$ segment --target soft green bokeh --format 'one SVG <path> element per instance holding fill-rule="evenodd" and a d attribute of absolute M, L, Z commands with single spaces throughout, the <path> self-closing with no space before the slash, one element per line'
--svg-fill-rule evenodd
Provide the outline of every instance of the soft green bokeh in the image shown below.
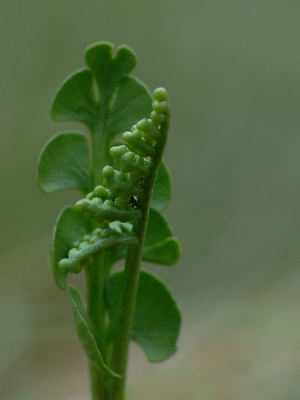
<path fill-rule="evenodd" d="M 138 66 L 134 74 L 152 89 L 161 85 L 168 89 L 172 110 L 171 131 L 165 157 L 173 176 L 173 198 L 166 212 L 175 234 L 182 241 L 183 255 L 177 267 L 154 269 L 173 288 L 184 317 L 179 349 L 174 358 L 159 365 L 148 365 L 143 354 L 133 345 L 129 379 L 129 400 L 183 400 L 276 400 L 300 398 L 300 326 L 299 315 L 300 293 L 300 173 L 300 51 L 300 3 L 291 0 L 255 1 L 104 0 L 18 1 L 0 0 L 0 87 L 0 116 L 1 124 L 0 147 L 1 221 L 3 226 L 0 245 L 1 280 L 7 290 L 1 290 L 0 355 L 0 398 L 4 400 L 68 400 L 89 394 L 85 359 L 78 343 L 65 293 L 57 289 L 47 266 L 47 257 L 53 225 L 61 208 L 80 199 L 80 194 L 74 192 L 46 195 L 36 186 L 35 171 L 38 156 L 45 142 L 55 133 L 64 130 L 83 130 L 80 124 L 50 121 L 50 110 L 56 89 L 71 72 L 85 66 L 83 55 L 85 47 L 98 40 L 108 40 L 117 46 L 125 43 L 134 49 L 138 57 Z M 79 286 L 83 284 L 79 277 L 71 278 Z"/>

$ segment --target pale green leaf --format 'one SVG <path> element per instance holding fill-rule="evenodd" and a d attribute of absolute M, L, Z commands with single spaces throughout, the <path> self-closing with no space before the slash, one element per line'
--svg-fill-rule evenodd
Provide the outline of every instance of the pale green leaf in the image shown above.
<path fill-rule="evenodd" d="M 180 257 L 181 252 L 180 249 L 180 245 L 178 239 L 174 237 L 170 237 L 155 243 L 150 246 L 144 247 L 143 252 L 143 260 L 148 262 L 161 264 L 164 265 L 172 265 L 177 263 Z"/>
<path fill-rule="evenodd" d="M 172 236 L 173 232 L 166 219 L 161 213 L 155 210 L 151 209 L 150 208 L 149 216 L 148 225 L 146 233 L 145 242 L 145 246 L 148 246 L 154 243 L 165 239 L 171 236 Z"/>
<path fill-rule="evenodd" d="M 149 218 L 145 241 L 145 245 L 143 251 L 143 260 L 149 262 L 156 263 L 164 265 L 172 265 L 178 262 L 180 255 L 180 245 L 178 239 L 172 236 L 173 234 L 172 230 L 164 216 L 157 211 L 150 209 Z"/>
<path fill-rule="evenodd" d="M 156 180 L 154 187 L 150 207 L 158 211 L 163 211 L 168 205 L 171 199 L 172 193 L 172 189 L 171 174 L 166 164 L 163 160 L 159 168 Z"/>
<path fill-rule="evenodd" d="M 152 274 L 141 270 L 134 317 L 131 335 L 131 338 L 143 348 L 150 362 L 160 362 L 172 356 L 177 350 L 176 344 L 179 334 L 181 318 L 180 313 L 170 291 L 164 283 Z M 122 297 L 124 273 L 122 271 L 116 273 L 110 277 L 107 285 L 106 296 L 107 305 L 111 320 L 112 336 L 113 337 L 117 329 L 119 319 Z"/>
<path fill-rule="evenodd" d="M 151 111 L 152 98 L 148 88 L 140 81 L 134 77 L 124 77 L 121 81 L 118 89 L 116 93 L 116 98 L 111 107 L 108 122 L 108 126 L 109 134 L 111 138 L 115 137 L 118 133 L 130 130 L 132 126 L 138 121 L 148 115 Z"/>
<path fill-rule="evenodd" d="M 114 46 L 109 42 L 97 42 L 88 47 L 85 52 L 85 60 L 87 64 L 92 71 L 99 87 L 100 97 L 109 98 L 112 94 L 116 87 L 123 77 L 129 74 L 136 64 L 136 56 L 132 49 L 125 45 L 118 47 L 115 58 L 113 54 Z"/>
<path fill-rule="evenodd" d="M 52 116 L 55 121 L 76 121 L 84 123 L 93 134 L 98 129 L 100 123 L 107 126 L 107 137 L 108 143 L 119 133 L 129 130 L 133 124 L 151 112 L 152 97 L 146 86 L 136 78 L 127 76 L 136 65 L 136 56 L 132 49 L 124 45 L 117 48 L 115 56 L 113 44 L 107 42 L 97 42 L 88 47 L 85 52 L 85 60 L 89 68 L 80 69 L 68 77 L 59 88 L 55 97 L 52 108 Z"/>
<path fill-rule="evenodd" d="M 70 249 L 75 241 L 81 240 L 82 236 L 91 232 L 92 229 L 91 222 L 85 218 L 83 214 L 78 212 L 72 207 L 65 207 L 62 211 L 58 218 L 54 228 L 50 257 L 50 265 L 53 276 L 58 287 L 64 290 L 67 288 L 67 278 L 68 272 L 62 271 L 59 267 L 59 261 L 62 259 L 67 257 Z"/>
<path fill-rule="evenodd" d="M 93 76 L 90 70 L 85 68 L 74 72 L 65 80 L 59 88 L 53 101 L 51 114 L 53 119 L 57 121 L 75 121 L 82 122 L 92 129 L 94 126 L 95 120 L 97 120 L 99 112 L 99 106 L 96 101 L 93 90 Z"/>
<path fill-rule="evenodd" d="M 87 356 L 95 368 L 100 372 L 107 376 L 115 377 L 116 379 L 121 377 L 106 366 L 104 362 L 101 354 L 99 350 L 95 339 L 90 329 L 84 304 L 81 296 L 78 290 L 73 286 L 69 286 L 69 296 L 70 304 L 72 309 L 74 322 L 80 342 Z"/>
<path fill-rule="evenodd" d="M 47 193 L 51 193 L 67 189 L 78 189 L 85 195 L 90 189 L 90 179 L 89 162 L 88 145 L 86 137 L 82 133 L 76 132 L 64 132 L 56 135 L 47 142 L 42 151 L 39 158 L 37 171 L 38 177 L 38 185 Z"/>

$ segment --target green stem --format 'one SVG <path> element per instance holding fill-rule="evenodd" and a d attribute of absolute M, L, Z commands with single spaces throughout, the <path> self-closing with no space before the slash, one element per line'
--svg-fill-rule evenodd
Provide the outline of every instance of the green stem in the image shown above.
<path fill-rule="evenodd" d="M 87 288 L 87 309 L 88 315 L 92 324 L 93 331 L 98 347 L 104 359 L 105 357 L 105 334 L 104 330 L 105 326 L 105 309 L 103 295 L 103 290 L 105 277 L 104 276 L 103 255 L 99 258 L 95 259 L 93 264 L 85 268 Z"/>
<path fill-rule="evenodd" d="M 104 282 L 105 278 L 104 274 L 103 257 L 96 259 L 94 263 L 85 269 L 86 274 L 87 296 L 87 312 L 92 325 L 91 328 L 100 352 L 105 362 L 106 358 L 105 321 L 105 309 L 103 295 Z M 105 386 L 104 375 L 99 373 L 91 364 L 90 366 L 90 375 L 92 395 L 92 400 L 103 400 L 104 398 Z"/>
<path fill-rule="evenodd" d="M 98 185 L 102 184 L 102 171 L 104 166 L 108 164 L 108 148 L 109 144 L 106 136 L 103 131 L 103 126 L 99 126 L 98 131 L 93 133 L 92 140 L 92 176 L 93 188 Z"/>
<path fill-rule="evenodd" d="M 106 135 L 101 134 L 102 129 L 99 126 L 99 131 L 95 133 L 92 137 L 92 176 L 93 188 L 98 185 L 101 185 L 102 181 L 102 171 L 104 167 L 108 164 L 108 145 Z"/>
<path fill-rule="evenodd" d="M 100 259 L 96 259 L 92 265 L 85 269 L 86 273 L 87 299 L 87 310 L 92 326 L 94 336 L 100 352 L 105 363 L 107 355 L 105 316 L 105 310 L 103 294 L 104 292 L 104 284 L 106 275 L 105 260 L 103 254 Z M 108 107 L 107 106 L 108 102 L 102 101 L 100 105 L 99 122 L 94 127 L 92 134 L 92 188 L 102 183 L 102 170 L 107 163 L 108 159 L 108 142 L 106 124 Z M 90 381 L 92 396 L 92 400 L 105 400 L 106 396 L 106 378 L 90 364 Z"/>
<path fill-rule="evenodd" d="M 124 400 L 125 396 L 124 392 L 126 380 L 126 372 L 129 344 L 137 294 L 139 279 L 139 274 L 140 266 L 148 222 L 151 197 L 157 174 L 162 158 L 164 149 L 166 144 L 169 125 L 169 114 L 167 120 L 161 127 L 162 136 L 156 147 L 156 154 L 153 158 L 150 165 L 151 173 L 144 182 L 144 195 L 139 197 L 139 206 L 142 212 L 142 216 L 136 220 L 136 225 L 135 234 L 139 240 L 139 244 L 129 246 L 125 265 L 123 295 L 119 324 L 115 339 L 113 352 L 110 366 L 112 370 L 121 375 L 123 379 L 112 379 L 109 389 L 110 397 L 104 400 Z"/>
<path fill-rule="evenodd" d="M 131 328 L 133 320 L 136 297 L 138 287 L 140 263 L 141 262 L 144 239 L 147 227 L 148 217 L 148 211 L 138 220 L 136 228 L 136 235 L 138 238 L 141 245 L 131 245 L 128 250 L 125 267 L 124 282 L 122 307 L 121 316 L 119 320 L 119 328 L 116 334 L 116 338 L 112 357 L 111 368 L 122 376 L 122 379 L 113 379 L 112 385 L 110 387 L 110 395 L 109 400 L 123 400 L 126 378 L 126 370 Z"/>
<path fill-rule="evenodd" d="M 99 121 L 95 124 L 91 133 L 92 135 L 92 177 L 93 187 L 102 183 L 102 170 L 104 166 L 108 164 L 108 149 L 109 145 L 107 128 L 106 123 L 108 119 L 108 111 L 109 97 L 104 95 L 99 107 Z"/>
<path fill-rule="evenodd" d="M 105 391 L 106 386 L 104 381 L 103 374 L 102 374 L 90 363 L 89 367 L 90 373 L 90 382 L 91 390 L 92 400 L 105 400 L 106 398 L 106 389 Z"/>

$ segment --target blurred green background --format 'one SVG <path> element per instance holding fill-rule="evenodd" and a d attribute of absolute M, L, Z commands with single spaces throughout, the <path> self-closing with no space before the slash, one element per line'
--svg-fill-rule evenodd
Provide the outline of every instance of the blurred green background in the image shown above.
<path fill-rule="evenodd" d="M 85 47 L 98 40 L 108 40 L 117 45 L 126 43 L 137 52 L 139 63 L 134 73 L 152 89 L 161 85 L 168 89 L 172 108 L 172 126 L 166 157 L 173 175 L 173 200 L 166 213 L 182 243 L 183 253 L 180 263 L 172 268 L 149 266 L 169 283 L 177 298 L 184 316 L 178 354 L 163 364 L 149 365 L 140 349 L 133 344 L 129 369 L 128 400 L 300 400 L 300 134 L 300 2 L 293 0 L 227 0 L 198 1 L 194 0 L 97 0 L 26 0 L 20 1 L 0 0 L 0 125 L 0 212 L 1 226 L 0 261 L 0 400 L 87 400 L 89 391 L 85 357 L 76 338 L 65 293 L 56 288 L 47 265 L 48 250 L 53 224 L 61 208 L 78 200 L 81 194 L 73 192 L 45 195 L 37 187 L 35 179 L 36 162 L 42 146 L 56 132 L 70 128 L 85 129 L 78 124 L 51 122 L 49 110 L 56 89 L 69 73 L 84 66 L 83 53 Z"/>

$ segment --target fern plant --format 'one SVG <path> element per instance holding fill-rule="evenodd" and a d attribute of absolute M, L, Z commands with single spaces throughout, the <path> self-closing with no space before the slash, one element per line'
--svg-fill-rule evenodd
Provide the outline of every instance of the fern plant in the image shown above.
<path fill-rule="evenodd" d="M 151 273 L 140 269 L 142 260 L 167 266 L 177 263 L 180 253 L 179 244 L 161 211 L 167 207 L 171 197 L 171 177 L 163 157 L 169 129 L 170 113 L 167 91 L 162 88 L 155 89 L 152 97 L 146 86 L 130 73 L 136 64 L 136 56 L 128 46 L 120 46 L 114 56 L 112 43 L 98 42 L 88 47 L 85 52 L 85 60 L 88 67 L 76 71 L 65 80 L 57 91 L 52 107 L 52 118 L 57 121 L 79 121 L 88 128 L 89 135 L 76 131 L 60 132 L 47 142 L 42 151 L 38 163 L 38 184 L 47 194 L 66 189 L 77 189 L 85 196 L 73 206 L 64 207 L 58 218 L 54 229 L 50 260 L 53 277 L 59 288 L 67 290 L 75 324 L 80 342 L 89 360 L 92 400 L 123 400 L 125 385 L 129 341 L 133 340 L 140 345 L 151 362 L 161 362 L 174 354 L 180 326 L 180 314 L 170 291 L 162 281 Z M 67 284 L 68 273 L 80 273 L 83 269 L 86 277 L 86 305 L 77 287 Z M 124 259 L 124 269 L 113 270 L 114 264 Z"/>

